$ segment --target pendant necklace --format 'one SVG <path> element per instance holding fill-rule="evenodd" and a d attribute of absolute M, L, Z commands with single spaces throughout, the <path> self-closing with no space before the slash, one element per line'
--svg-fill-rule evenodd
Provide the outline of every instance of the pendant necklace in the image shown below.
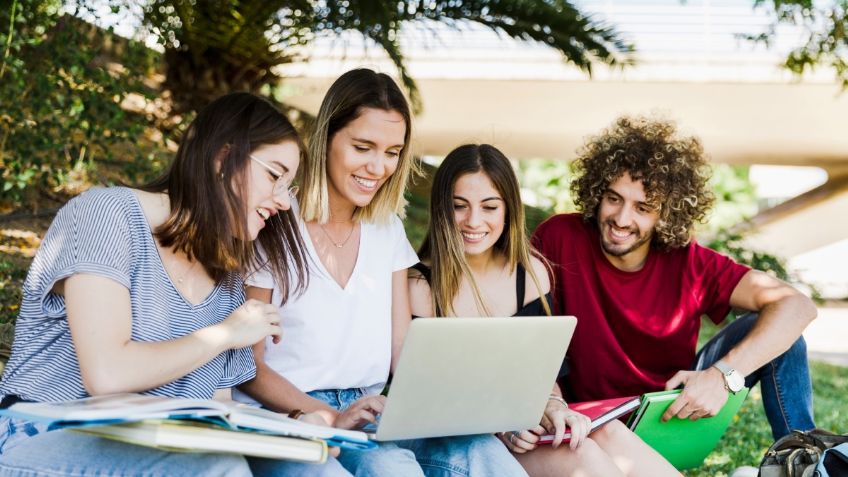
<path fill-rule="evenodd" d="M 336 242 L 325 228 L 324 224 L 319 223 L 319 226 L 326 236 L 335 247 L 340 249 L 344 247 L 345 244 L 349 241 L 356 226 L 355 222 L 350 231 L 345 239 L 341 242 Z"/>

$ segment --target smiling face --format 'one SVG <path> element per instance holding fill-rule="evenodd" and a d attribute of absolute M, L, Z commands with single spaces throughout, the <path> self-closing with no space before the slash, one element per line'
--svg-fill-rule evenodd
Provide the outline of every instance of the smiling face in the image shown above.
<path fill-rule="evenodd" d="M 506 215 L 506 207 L 503 199 L 488 176 L 481 171 L 460 176 L 454 184 L 453 195 L 454 220 L 460 232 L 466 255 L 476 255 L 490 253 L 492 248 L 504 232 Z"/>
<path fill-rule="evenodd" d="M 604 193 L 601 199 L 597 214 L 601 237 L 601 245 L 604 252 L 614 265 L 620 268 L 631 270 L 641 268 L 647 256 L 655 227 L 659 219 L 659 210 L 657 206 L 648 202 L 643 185 L 641 181 L 634 181 L 626 171 L 622 176 L 612 183 Z"/>
<path fill-rule="evenodd" d="M 278 144 L 260 146 L 251 152 L 251 157 L 248 161 L 247 175 L 249 184 L 246 205 L 247 229 L 250 240 L 254 240 L 265 225 L 265 222 L 280 210 L 288 210 L 292 204 L 287 187 L 294 179 L 300 161 L 300 151 L 296 142 L 288 140 Z"/>
<path fill-rule="evenodd" d="M 327 170 L 328 178 L 328 190 L 331 209 L 363 207 L 370 203 L 379 189 L 397 169 L 404 142 L 407 125 L 399 112 L 372 108 L 364 108 L 359 116 L 334 134 L 329 145 Z"/>

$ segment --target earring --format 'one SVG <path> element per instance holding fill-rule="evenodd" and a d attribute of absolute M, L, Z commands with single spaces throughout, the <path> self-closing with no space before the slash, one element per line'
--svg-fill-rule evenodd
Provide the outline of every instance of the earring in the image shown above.
<path fill-rule="evenodd" d="M 219 178 L 222 182 L 224 179 L 224 173 L 222 170 L 219 175 Z"/>

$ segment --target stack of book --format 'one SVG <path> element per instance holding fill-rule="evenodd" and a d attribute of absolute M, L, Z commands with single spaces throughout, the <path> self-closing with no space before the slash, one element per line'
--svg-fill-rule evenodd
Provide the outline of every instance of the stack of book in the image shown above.
<path fill-rule="evenodd" d="M 136 394 L 117 394 L 57 403 L 32 403 L 20 402 L 0 411 L 0 415 L 48 424 L 50 430 L 67 429 L 134 444 L 172 451 L 199 452 L 219 452 L 314 463 L 325 462 L 328 454 L 327 445 L 368 450 L 376 446 L 365 433 L 309 424 L 280 414 L 249 406 L 212 400 L 161 397 Z"/>
<path fill-rule="evenodd" d="M 638 436 L 679 470 L 694 468 L 702 465 L 705 459 L 716 446 L 742 405 L 749 390 L 746 388 L 735 394 L 729 394 L 728 400 L 717 415 L 693 420 L 674 417 L 667 421 L 662 421 L 662 416 L 674 401 L 682 393 L 680 389 L 648 393 L 644 395 L 574 403 L 569 404 L 569 408 L 588 416 L 591 421 L 590 433 L 614 419 L 623 419 L 629 415 L 628 426 Z M 554 435 L 541 435 L 537 444 L 550 444 L 554 439 Z M 570 440 L 571 434 L 566 430 L 564 442 Z"/>
<path fill-rule="evenodd" d="M 607 423 L 613 420 L 625 416 L 635 409 L 640 405 L 640 396 L 633 396 L 595 401 L 591 401 L 574 403 L 569 404 L 569 408 L 588 417 L 591 421 L 590 433 Z M 537 444 L 548 444 L 552 443 L 554 439 L 554 434 L 541 435 Z M 571 434 L 570 430 L 565 431 L 563 442 L 570 442 Z"/>

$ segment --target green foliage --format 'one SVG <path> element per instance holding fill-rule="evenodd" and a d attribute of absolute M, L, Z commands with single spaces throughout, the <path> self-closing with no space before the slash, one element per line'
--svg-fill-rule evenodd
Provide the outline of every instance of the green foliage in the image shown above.
<path fill-rule="evenodd" d="M 145 116 L 127 113 L 120 104 L 132 93 L 150 97 L 152 92 L 142 83 L 154 65 L 154 53 L 140 45 L 118 39 L 95 28 L 71 15 L 62 15 L 61 2 L 53 0 L 15 0 L 10 7 L 0 10 L 0 41 L 7 46 L 0 72 L 0 210 L 22 205 L 34 206 L 44 195 L 60 200 L 63 195 L 76 193 L 75 186 L 84 187 L 101 162 L 120 163 L 124 175 L 132 179 L 149 172 L 150 157 L 135 146 L 150 121 Z"/>
<path fill-rule="evenodd" d="M 143 7 L 143 23 L 164 48 L 167 65 L 165 87 L 171 92 L 176 110 L 181 112 L 195 110 L 224 91 L 242 90 L 257 91 L 278 80 L 271 67 L 295 60 L 293 48 L 308 43 L 322 33 L 356 31 L 385 51 L 395 65 L 417 108 L 420 104 L 415 83 L 406 68 L 399 41 L 401 28 L 405 23 L 433 21 L 461 28 L 463 22 L 473 22 L 486 26 L 503 35 L 518 39 L 542 43 L 559 50 L 567 61 L 590 73 L 593 63 L 600 62 L 612 65 L 625 65 L 631 63 L 632 46 L 619 38 L 613 28 L 598 22 L 583 14 L 568 0 L 452 0 L 377 2 L 361 0 L 327 1 L 315 2 L 304 0 L 200 0 L 189 2 L 178 0 L 149 0 Z M 133 2 L 127 2 L 126 8 L 132 10 Z"/>
<path fill-rule="evenodd" d="M 756 191 L 749 178 L 749 166 L 736 166 L 724 164 L 714 164 L 710 182 L 716 201 L 707 222 L 699 231 L 705 231 L 711 233 L 716 233 L 721 230 L 729 228 L 754 216 L 758 211 Z"/>
<path fill-rule="evenodd" d="M 533 205 L 542 209 L 558 213 L 572 212 L 576 210 L 570 191 L 571 174 L 570 163 L 565 161 L 532 159 L 518 161 L 516 172 L 525 194 L 529 192 L 533 196 L 528 198 Z"/>
<path fill-rule="evenodd" d="M 26 258 L 0 252 L 0 369 L 2 364 L 10 356 L 13 337 L 15 320 L 17 316 L 21 302 L 21 288 L 31 260 Z"/>
<path fill-rule="evenodd" d="M 0 256 L 0 324 L 9 323 L 13 323 L 17 314 L 21 300 L 21 288 L 26 275 L 30 260 L 14 256 L 3 252 Z"/>
<path fill-rule="evenodd" d="M 720 230 L 713 240 L 707 244 L 708 247 L 733 258 L 738 262 L 748 265 L 756 269 L 767 272 L 783 280 L 789 280 L 793 278 L 786 268 L 785 261 L 781 258 L 762 252 L 751 250 L 745 247 L 744 238 L 738 233 L 725 230 Z"/>
<path fill-rule="evenodd" d="M 813 300 L 821 301 L 820 291 L 814 286 L 801 280 L 798 276 L 787 269 L 785 259 L 768 253 L 751 249 L 745 244 L 744 237 L 737 232 L 721 228 L 706 246 L 732 258 L 737 262 L 747 265 L 754 269 L 766 272 L 782 280 L 802 286 L 808 289 Z"/>
<path fill-rule="evenodd" d="M 166 75 L 163 87 L 169 94 L 175 111 L 184 113 L 198 110 L 215 98 L 233 91 L 259 92 L 264 86 L 277 82 L 279 78 L 272 71 L 272 67 L 292 61 L 291 48 L 305 43 L 305 38 L 311 38 L 316 26 L 310 19 L 312 9 L 310 2 L 297 0 L 288 2 L 273 1 L 203 0 L 188 2 L 180 0 L 149 0 L 143 6 L 143 25 L 165 51 Z M 128 9 L 137 3 L 130 0 Z"/>
<path fill-rule="evenodd" d="M 834 71 L 836 79 L 842 86 L 843 90 L 848 88 L 848 0 L 831 0 L 827 2 L 815 2 L 811 0 L 755 0 L 754 4 L 756 8 L 767 8 L 775 14 L 775 21 L 761 34 L 744 36 L 749 40 L 771 44 L 775 38 L 779 25 L 790 25 L 800 27 L 802 38 L 800 46 L 795 47 L 787 56 L 783 66 L 799 76 L 820 66 L 831 67 Z"/>

